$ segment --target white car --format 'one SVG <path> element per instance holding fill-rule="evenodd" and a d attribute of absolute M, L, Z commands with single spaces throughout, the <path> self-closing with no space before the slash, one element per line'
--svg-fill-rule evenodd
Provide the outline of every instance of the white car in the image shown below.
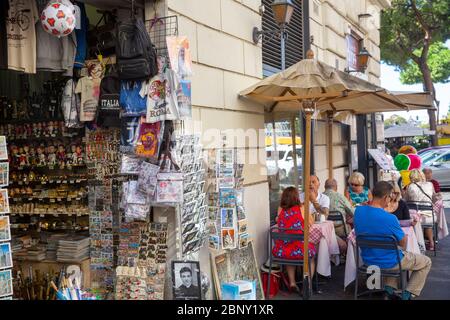
<path fill-rule="evenodd" d="M 278 157 L 278 163 L 279 177 L 280 181 L 285 180 L 288 176 L 288 174 L 294 166 L 293 151 L 293 145 L 277 145 Z M 274 175 L 277 173 L 275 156 L 274 151 L 274 147 L 266 147 L 266 162 L 268 174 L 269 176 Z M 297 165 L 301 167 L 302 161 L 302 146 L 297 146 L 296 150 L 297 158 Z"/>

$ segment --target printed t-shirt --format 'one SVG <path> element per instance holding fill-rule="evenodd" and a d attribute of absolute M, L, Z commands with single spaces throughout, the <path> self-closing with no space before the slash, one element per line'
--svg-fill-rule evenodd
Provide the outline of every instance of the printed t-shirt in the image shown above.
<path fill-rule="evenodd" d="M 84 77 L 79 80 L 75 89 L 75 93 L 81 93 L 80 121 L 84 122 L 89 121 L 94 121 L 97 109 L 100 90 L 101 79 L 97 78 L 88 77 Z"/>
<path fill-rule="evenodd" d="M 36 39 L 35 24 L 39 19 L 39 15 L 37 10 L 36 1 L 9 0 L 9 18 L 6 22 L 7 32 L 8 58 L 8 69 L 25 72 L 26 73 L 36 73 Z"/>
<path fill-rule="evenodd" d="M 143 85 L 140 94 L 143 97 L 147 96 L 147 110 L 146 123 L 152 123 L 168 120 L 175 120 L 180 119 L 178 109 L 178 105 L 177 92 L 179 84 L 179 80 L 178 77 L 174 71 L 170 69 L 167 69 L 163 74 L 159 74 L 155 76 L 147 83 Z"/>

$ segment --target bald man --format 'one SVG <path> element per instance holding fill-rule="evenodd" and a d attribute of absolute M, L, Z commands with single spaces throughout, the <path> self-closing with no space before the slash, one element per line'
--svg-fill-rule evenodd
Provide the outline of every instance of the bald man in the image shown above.
<path fill-rule="evenodd" d="M 319 192 L 320 182 L 319 178 L 313 174 L 310 178 L 310 184 L 309 188 L 310 194 L 309 193 L 310 207 L 310 214 L 314 214 L 316 216 L 316 220 L 318 220 L 319 214 L 323 214 L 327 218 L 329 211 L 330 201 L 329 197 Z M 300 197 L 300 201 L 304 204 L 304 193 L 301 193 Z"/>

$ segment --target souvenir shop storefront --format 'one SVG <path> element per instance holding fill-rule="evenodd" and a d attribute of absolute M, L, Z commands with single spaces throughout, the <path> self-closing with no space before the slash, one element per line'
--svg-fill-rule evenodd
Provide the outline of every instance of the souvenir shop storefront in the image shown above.
<path fill-rule="evenodd" d="M 188 37 L 178 34 L 177 17 L 165 17 L 164 29 L 154 20 L 146 20 L 143 1 L 10 0 L 1 2 L 0 29 L 0 299 L 39 300 L 86 300 L 115 299 L 119 300 L 202 299 L 263 299 L 264 295 L 243 203 L 243 165 L 238 163 L 238 152 L 230 147 L 204 152 L 199 135 L 185 133 L 185 122 L 192 118 L 191 93 L 192 65 Z"/>

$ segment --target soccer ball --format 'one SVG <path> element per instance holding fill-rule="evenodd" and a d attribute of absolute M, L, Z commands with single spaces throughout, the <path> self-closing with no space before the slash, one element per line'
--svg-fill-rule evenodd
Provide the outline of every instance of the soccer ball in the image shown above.
<path fill-rule="evenodd" d="M 67 0 L 51 0 L 47 5 L 43 11 L 40 18 L 43 29 L 47 32 L 58 37 L 65 36 L 69 35 L 74 29 L 76 25 L 75 9 L 73 5 Z"/>

